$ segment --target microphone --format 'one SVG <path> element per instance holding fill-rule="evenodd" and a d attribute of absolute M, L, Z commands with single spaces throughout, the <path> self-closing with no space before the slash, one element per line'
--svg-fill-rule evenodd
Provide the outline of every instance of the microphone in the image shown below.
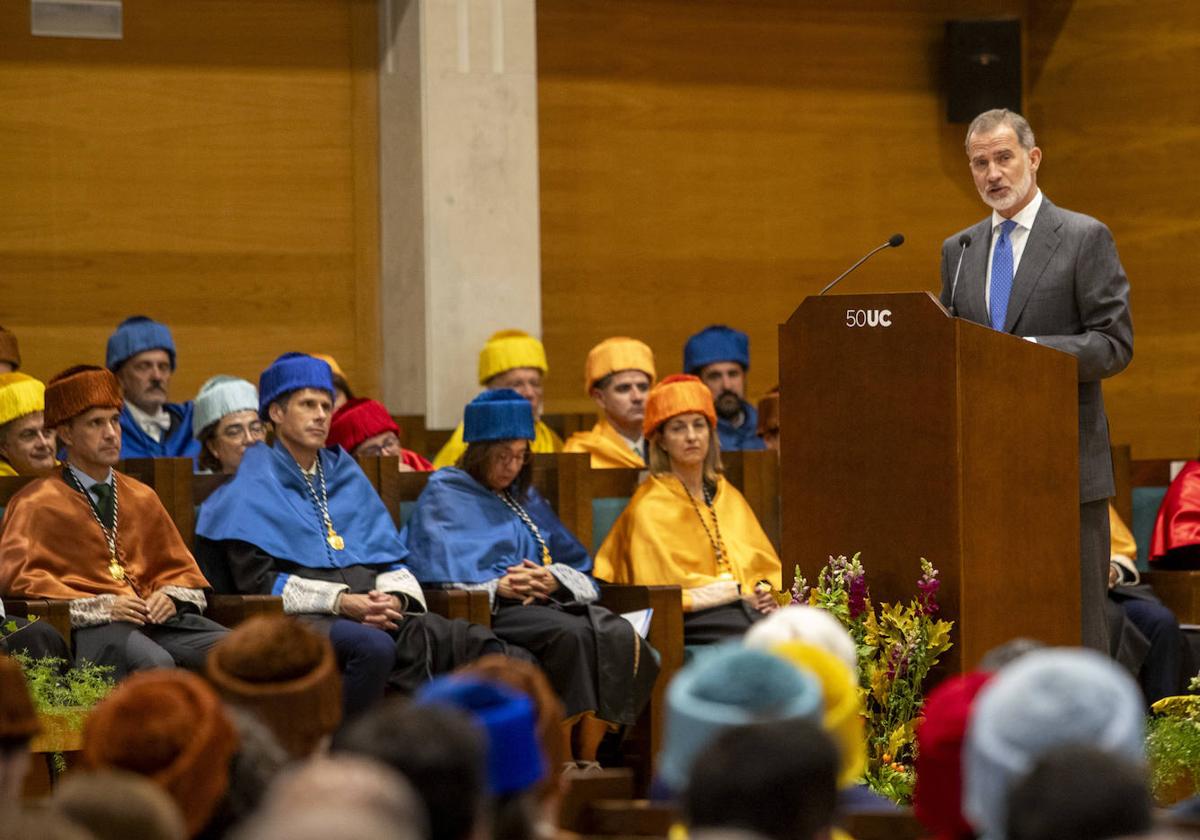
<path fill-rule="evenodd" d="M 899 233 L 895 233 L 886 242 L 878 246 L 869 252 L 836 278 L 828 284 L 819 292 L 818 296 L 822 296 L 876 253 L 886 248 L 892 248 L 899 247 L 905 241 L 905 237 Z"/>
<path fill-rule="evenodd" d="M 948 308 L 953 316 L 957 317 L 957 312 L 955 306 L 955 295 L 957 283 L 960 275 L 963 259 L 965 255 L 965 251 L 970 245 L 972 241 L 971 236 L 964 232 L 958 239 L 958 243 L 961 247 L 960 254 L 952 284 L 952 292 Z"/>

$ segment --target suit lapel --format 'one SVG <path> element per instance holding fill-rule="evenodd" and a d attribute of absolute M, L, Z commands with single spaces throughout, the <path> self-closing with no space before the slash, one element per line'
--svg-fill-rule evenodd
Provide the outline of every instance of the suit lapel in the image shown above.
<path fill-rule="evenodd" d="M 973 242 L 968 248 L 964 257 L 959 286 L 958 310 L 961 316 L 977 323 L 987 324 L 991 321 L 987 311 L 985 292 L 988 260 L 991 244 L 991 217 L 989 216 L 969 230 Z"/>
<path fill-rule="evenodd" d="M 1004 332 L 1011 332 L 1038 281 L 1055 253 L 1061 241 L 1058 231 L 1062 224 L 1062 219 L 1056 207 L 1045 197 L 1038 212 L 1023 251 L 1018 269 L 1014 278 L 1004 325 Z"/>

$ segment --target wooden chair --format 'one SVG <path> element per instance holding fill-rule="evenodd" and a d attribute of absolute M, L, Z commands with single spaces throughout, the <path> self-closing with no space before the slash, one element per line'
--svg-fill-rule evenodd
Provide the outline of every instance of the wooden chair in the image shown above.
<path fill-rule="evenodd" d="M 655 837 L 666 837 L 679 818 L 677 810 L 672 804 L 641 799 L 599 799 L 587 803 L 578 816 L 576 830 L 579 834 L 587 836 Z"/>

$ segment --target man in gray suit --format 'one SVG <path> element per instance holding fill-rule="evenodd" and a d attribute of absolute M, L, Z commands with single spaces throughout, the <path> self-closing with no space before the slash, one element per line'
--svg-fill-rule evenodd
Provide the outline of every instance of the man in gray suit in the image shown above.
<path fill-rule="evenodd" d="M 1104 609 L 1110 552 L 1107 500 L 1115 491 L 1107 423 L 1100 381 L 1123 370 L 1131 359 L 1133 339 L 1129 305 L 1129 286 L 1109 229 L 1095 218 L 1058 208 L 1043 196 L 1037 185 L 1037 170 L 1043 158 L 1028 122 L 1018 114 L 998 108 L 978 115 L 967 130 L 966 149 L 977 191 L 993 212 L 990 217 L 946 239 L 941 250 L 942 303 L 958 316 L 1074 355 L 1078 361 L 1081 573 L 1083 644 L 1105 652 L 1108 648 Z"/>

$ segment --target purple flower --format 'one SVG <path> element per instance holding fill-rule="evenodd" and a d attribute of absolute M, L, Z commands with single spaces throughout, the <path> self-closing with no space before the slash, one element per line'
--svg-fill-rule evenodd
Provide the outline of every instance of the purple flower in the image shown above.
<path fill-rule="evenodd" d="M 848 607 L 851 620 L 857 620 L 866 612 L 868 591 L 865 574 L 860 568 L 849 580 L 848 593 Z"/>
<path fill-rule="evenodd" d="M 919 590 L 918 603 L 924 616 L 931 616 L 937 613 L 940 609 L 937 599 L 937 594 L 940 588 L 940 582 L 938 578 L 938 571 L 923 557 L 921 561 L 922 575 L 917 584 Z"/>
<path fill-rule="evenodd" d="M 794 582 L 790 590 L 791 596 L 791 605 L 807 605 L 809 600 L 810 588 L 805 578 L 801 573 L 798 564 L 794 570 Z"/>

